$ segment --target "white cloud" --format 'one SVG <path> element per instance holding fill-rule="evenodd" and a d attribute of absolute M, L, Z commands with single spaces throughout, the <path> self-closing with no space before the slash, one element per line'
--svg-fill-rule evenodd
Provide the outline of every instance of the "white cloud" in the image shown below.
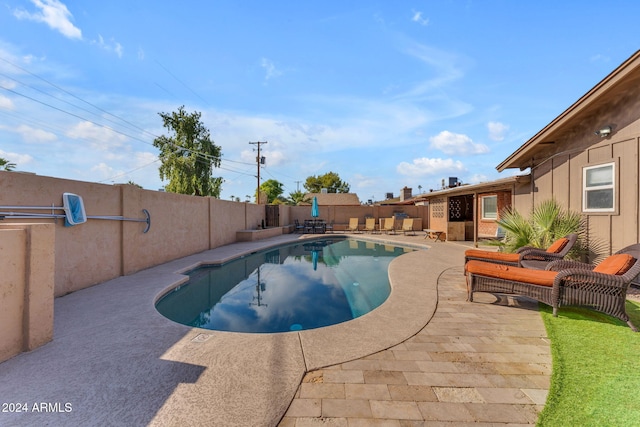
<path fill-rule="evenodd" d="M 122 145 L 122 142 L 126 141 L 127 137 L 112 130 L 106 127 L 99 126 L 87 121 L 77 123 L 66 132 L 67 136 L 74 139 L 85 139 L 97 143 L 94 148 L 104 150 Z"/>
<path fill-rule="evenodd" d="M 283 165 L 283 164 L 287 163 L 287 156 L 282 151 L 276 150 L 265 150 L 263 155 L 265 156 L 266 161 L 265 163 L 266 167 L 270 167 Z"/>
<path fill-rule="evenodd" d="M 0 109 L 11 110 L 13 110 L 15 106 L 14 105 L 11 99 L 6 97 L 2 95 L 0 95 Z"/>
<path fill-rule="evenodd" d="M 116 170 L 110 166 L 103 162 L 98 164 L 91 167 L 91 172 L 98 174 L 100 178 L 104 179 L 109 177 L 113 177 L 120 174 L 122 172 Z"/>
<path fill-rule="evenodd" d="M 486 174 L 473 174 L 468 179 L 468 183 L 471 184 L 476 184 L 490 181 L 493 179 L 489 178 Z"/>
<path fill-rule="evenodd" d="M 380 185 L 380 179 L 376 177 L 372 177 L 366 176 L 359 174 L 355 174 L 352 178 L 352 182 L 354 182 L 353 186 L 359 189 L 364 189 L 375 188 Z M 352 190 L 353 192 L 353 187 Z"/>
<path fill-rule="evenodd" d="M 605 62 L 605 63 L 610 61 L 610 57 L 600 54 L 596 54 L 590 57 L 590 59 L 591 62 Z"/>
<path fill-rule="evenodd" d="M 102 49 L 108 52 L 114 52 L 120 59 L 123 54 L 123 48 L 121 44 L 116 42 L 112 37 L 107 44 L 101 35 L 98 35 L 98 39 L 91 42 L 93 44 L 95 44 Z"/>
<path fill-rule="evenodd" d="M 33 161 L 33 157 L 27 154 L 22 154 L 0 150 L 0 156 L 16 164 L 17 168 L 26 164 L 28 164 Z"/>
<path fill-rule="evenodd" d="M 402 48 L 406 53 L 432 69 L 435 77 L 421 82 L 415 85 L 412 89 L 401 95 L 403 97 L 421 97 L 426 94 L 433 95 L 434 90 L 440 91 L 442 87 L 464 76 L 462 67 L 460 66 L 461 58 L 453 54 L 414 41 L 410 41 Z M 438 91 L 435 95 L 439 95 Z"/>
<path fill-rule="evenodd" d="M 488 122 L 487 126 L 489 133 L 489 138 L 495 141 L 500 141 L 504 140 L 505 134 L 510 127 L 500 122 Z"/>
<path fill-rule="evenodd" d="M 421 11 L 413 11 L 412 21 L 417 23 L 423 26 L 425 26 L 429 24 L 429 19 L 427 18 L 423 18 L 422 13 Z"/>
<path fill-rule="evenodd" d="M 21 135 L 25 142 L 47 142 L 54 141 L 58 138 L 56 135 L 50 132 L 45 131 L 41 129 L 37 129 L 26 125 L 21 125 L 12 130 Z"/>
<path fill-rule="evenodd" d="M 463 134 L 457 134 L 447 131 L 443 131 L 439 134 L 430 138 L 430 148 L 437 149 L 448 155 L 466 155 L 481 154 L 489 152 L 489 149 L 486 145 L 474 143 L 471 138 Z"/>
<path fill-rule="evenodd" d="M 50 28 L 59 32 L 68 38 L 75 39 L 82 39 L 82 35 L 81 30 L 74 26 L 71 21 L 73 17 L 65 5 L 57 0 L 30 0 L 40 11 L 32 13 L 25 10 L 19 9 L 14 10 L 14 16 L 19 19 L 26 19 L 47 24 Z"/>
<path fill-rule="evenodd" d="M 398 165 L 396 169 L 399 174 L 412 177 L 418 177 L 433 176 L 446 175 L 450 173 L 463 172 L 466 170 L 461 161 L 451 159 L 431 158 L 417 158 L 419 159 L 414 159 L 412 163 L 402 162 Z"/>
<path fill-rule="evenodd" d="M 278 77 L 282 75 L 282 72 L 276 68 L 275 64 L 270 60 L 266 58 L 262 58 L 261 61 L 260 65 L 265 71 L 265 80 L 269 80 L 273 78 Z"/>

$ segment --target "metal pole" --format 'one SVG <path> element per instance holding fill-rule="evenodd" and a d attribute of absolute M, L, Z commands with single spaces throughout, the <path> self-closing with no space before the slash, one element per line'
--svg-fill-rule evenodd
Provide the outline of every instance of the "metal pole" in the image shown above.
<path fill-rule="evenodd" d="M 262 141 L 259 141 L 255 142 L 248 142 L 253 145 L 257 145 L 257 184 L 256 199 L 256 203 L 259 204 L 260 200 L 260 189 L 259 191 L 260 183 L 260 167 L 261 163 L 260 148 L 261 144 L 266 144 L 267 142 L 268 141 L 260 142 Z"/>

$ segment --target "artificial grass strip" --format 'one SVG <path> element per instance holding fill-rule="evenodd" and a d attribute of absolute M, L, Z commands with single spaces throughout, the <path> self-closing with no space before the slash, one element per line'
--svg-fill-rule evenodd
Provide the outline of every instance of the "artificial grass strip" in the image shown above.
<path fill-rule="evenodd" d="M 604 314 L 585 309 L 571 308 L 560 308 L 558 317 L 554 318 L 550 307 L 540 303 L 540 308 L 550 342 L 553 361 L 551 384 L 546 404 L 538 419 L 538 426 L 640 426 L 640 333 L 634 333 L 625 323 Z M 627 300 L 626 310 L 635 326 L 640 326 L 640 305 Z"/>

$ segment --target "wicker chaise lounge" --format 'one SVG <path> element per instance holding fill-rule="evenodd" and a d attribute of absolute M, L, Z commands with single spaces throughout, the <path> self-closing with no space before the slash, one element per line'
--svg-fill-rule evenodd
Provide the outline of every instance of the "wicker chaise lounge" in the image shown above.
<path fill-rule="evenodd" d="M 476 249 L 470 249 L 465 252 L 465 262 L 472 260 L 476 260 L 490 262 L 500 264 L 543 270 L 550 262 L 563 259 L 576 243 L 578 237 L 577 234 L 570 234 L 557 240 L 545 250 L 545 249 L 529 247 L 520 247 L 516 253 L 506 253 Z"/>
<path fill-rule="evenodd" d="M 469 261 L 465 267 L 468 277 L 468 300 L 473 301 L 474 292 L 513 294 L 529 297 L 549 305 L 553 308 L 553 315 L 557 317 L 558 308 L 565 306 L 576 306 L 589 308 L 615 317 L 627 323 L 634 332 L 639 331 L 631 321 L 625 309 L 626 293 L 631 282 L 640 272 L 640 243 L 628 247 L 607 258 L 596 266 L 575 261 L 563 260 L 555 261 L 548 265 L 546 270 L 535 270 L 474 260 Z"/>

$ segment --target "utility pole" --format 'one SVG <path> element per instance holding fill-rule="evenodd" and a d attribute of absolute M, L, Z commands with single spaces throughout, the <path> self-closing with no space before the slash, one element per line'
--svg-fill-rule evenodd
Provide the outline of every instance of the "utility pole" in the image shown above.
<path fill-rule="evenodd" d="M 260 183 L 260 166 L 261 164 L 265 164 L 265 158 L 260 156 L 260 148 L 261 144 L 266 144 L 267 142 L 268 141 L 260 142 L 262 141 L 259 141 L 255 142 L 249 142 L 249 144 L 256 145 L 257 145 L 257 159 L 256 157 L 257 165 L 257 184 L 256 199 L 256 203 L 259 204 L 260 200 L 260 189 L 259 191 Z"/>
<path fill-rule="evenodd" d="M 296 191 L 299 191 L 299 185 L 301 181 L 295 181 L 295 182 L 297 185 Z"/>

